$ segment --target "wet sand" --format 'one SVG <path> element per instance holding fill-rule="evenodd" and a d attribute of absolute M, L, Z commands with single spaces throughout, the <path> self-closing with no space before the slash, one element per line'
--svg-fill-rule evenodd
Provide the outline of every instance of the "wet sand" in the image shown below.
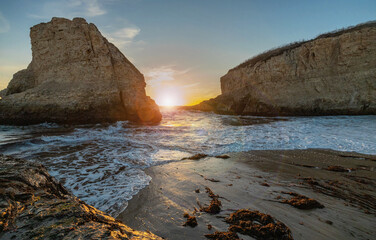
<path fill-rule="evenodd" d="M 206 239 L 204 235 L 218 231 L 227 231 L 230 225 L 223 220 L 238 209 L 245 209 L 256 210 L 270 215 L 290 228 L 292 235 L 294 239 L 373 239 L 376 235 L 376 156 L 317 149 L 308 150 L 254 151 L 228 154 L 228 159 L 208 157 L 197 160 L 191 160 L 187 159 L 149 168 L 146 173 L 152 177 L 150 185 L 144 189 L 130 201 L 127 209 L 117 218 L 134 229 L 148 231 L 167 239 Z M 306 210 L 296 208 L 281 201 L 292 198 L 287 192 L 298 193 L 317 201 L 325 207 Z M 219 198 L 222 204 L 220 214 L 211 214 L 204 212 L 195 212 L 195 208 L 200 209 L 199 204 L 206 207 L 212 200 L 205 191 L 205 187 L 209 187 Z M 183 225 L 185 221 L 184 212 L 196 217 L 198 225 L 194 228 Z M 255 239 L 249 236 L 238 234 L 241 239 Z M 208 224 L 212 226 L 211 230 L 208 229 Z"/>

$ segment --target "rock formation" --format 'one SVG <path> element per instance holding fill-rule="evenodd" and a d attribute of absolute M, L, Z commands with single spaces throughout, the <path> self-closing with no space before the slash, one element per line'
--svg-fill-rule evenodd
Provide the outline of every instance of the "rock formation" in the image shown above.
<path fill-rule="evenodd" d="M 0 101 L 0 124 L 30 124 L 43 122 L 74 123 L 107 122 L 122 120 L 131 120 L 144 123 L 152 123 L 161 121 L 161 115 L 158 107 L 153 100 L 146 96 L 145 89 L 146 84 L 143 76 L 137 69 L 116 47 L 103 37 L 94 24 L 88 24 L 83 18 L 75 18 L 71 20 L 60 18 L 53 18 L 50 22 L 36 25 L 32 27 L 30 33 L 32 49 L 32 60 L 27 68 L 15 73 L 6 90 L 6 94 Z"/>
<path fill-rule="evenodd" d="M 49 175 L 45 168 L 41 165 L 32 163 L 27 161 L 6 156 L 0 154 L 0 239 L 51 239 L 55 240 L 60 239 L 162 239 L 149 232 L 142 232 L 133 230 L 120 222 L 80 200 L 67 191 L 59 182 Z"/>
<path fill-rule="evenodd" d="M 295 43 L 263 53 L 249 60 L 230 70 L 221 79 L 221 86 L 222 94 L 216 98 L 201 103 L 191 108 L 201 110 L 227 114 L 258 115 L 326 115 L 349 114 L 376 114 L 376 22 L 370 22 L 350 28 L 321 35 L 312 40 Z"/>

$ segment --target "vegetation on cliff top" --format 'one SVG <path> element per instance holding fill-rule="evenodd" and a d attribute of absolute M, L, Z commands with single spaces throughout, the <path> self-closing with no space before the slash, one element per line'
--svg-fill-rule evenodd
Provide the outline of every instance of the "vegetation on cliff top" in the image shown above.
<path fill-rule="evenodd" d="M 366 28 L 372 27 L 376 27 L 376 20 L 375 20 L 349 27 L 335 30 L 334 31 L 318 35 L 316 38 L 309 40 L 305 40 L 293 42 L 279 47 L 268 50 L 257 55 L 247 60 L 235 67 L 229 70 L 229 72 L 240 68 L 247 67 L 253 67 L 257 62 L 269 60 L 271 58 L 282 54 L 286 51 L 288 51 L 301 46 L 306 43 L 314 41 L 318 39 L 333 37 L 337 37 L 338 36 L 349 32 L 356 31 Z"/>

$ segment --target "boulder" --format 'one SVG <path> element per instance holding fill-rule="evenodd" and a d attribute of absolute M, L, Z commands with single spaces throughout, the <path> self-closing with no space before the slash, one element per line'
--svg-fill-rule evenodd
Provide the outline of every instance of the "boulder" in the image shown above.
<path fill-rule="evenodd" d="M 62 18 L 53 18 L 50 22 L 36 25 L 31 28 L 30 34 L 32 49 L 32 60 L 27 68 L 16 73 L 7 88 L 6 94 L 0 101 L 0 124 L 32 124 L 44 122 L 71 123 L 86 123 L 109 122 L 124 120 L 130 120 L 143 123 L 155 123 L 161 121 L 161 115 L 158 107 L 150 97 L 146 96 L 145 89 L 146 84 L 143 75 L 114 45 L 104 38 L 94 24 L 88 24 L 85 19 L 77 18 L 70 20 Z"/>
<path fill-rule="evenodd" d="M 30 162 L 25 160 L 13 158 L 8 156 L 0 155 L 0 239 L 50 239 L 54 240 L 65 239 L 163 239 L 149 232 L 136 231 L 75 197 L 54 178 L 50 175 L 42 165 Z"/>
<path fill-rule="evenodd" d="M 369 22 L 363 24 L 329 33 L 323 34 L 312 40 L 293 43 L 285 46 L 268 51 L 250 59 L 230 70 L 220 79 L 222 94 L 216 98 L 205 101 L 190 108 L 205 111 L 212 111 L 224 114 L 257 115 L 311 115 L 376 114 L 376 22 Z"/>

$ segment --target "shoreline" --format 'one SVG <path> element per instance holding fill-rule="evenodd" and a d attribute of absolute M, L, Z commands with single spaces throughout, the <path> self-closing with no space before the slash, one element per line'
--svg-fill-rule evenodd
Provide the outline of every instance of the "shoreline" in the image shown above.
<path fill-rule="evenodd" d="M 363 154 L 322 149 L 309 149 L 307 150 L 259 150 L 246 152 L 228 153 L 229 159 L 209 157 L 198 160 L 184 160 L 151 167 L 146 169 L 146 173 L 153 178 L 150 184 L 131 199 L 126 210 L 120 214 L 117 218 L 134 229 L 152 232 L 167 239 L 206 239 L 204 234 L 227 231 L 229 226 L 223 219 L 239 209 L 245 209 L 256 210 L 270 215 L 290 228 L 294 239 L 371 239 L 376 233 L 373 223 L 376 219 L 376 177 L 374 173 L 376 166 L 376 156 Z M 287 192 L 297 193 L 316 200 L 325 207 L 321 209 L 302 210 L 281 202 L 291 198 Z M 210 198 L 205 191 L 205 187 L 209 187 L 219 198 L 222 203 L 221 211 L 218 215 L 198 211 L 200 205 L 207 206 L 210 202 Z M 182 226 L 185 221 L 184 212 L 196 217 L 198 224 L 195 228 Z M 238 234 L 241 239 L 253 239 L 248 236 Z M 329 169 L 332 166 L 338 166 L 343 168 Z M 211 230 L 207 229 L 209 225 L 213 226 Z"/>

